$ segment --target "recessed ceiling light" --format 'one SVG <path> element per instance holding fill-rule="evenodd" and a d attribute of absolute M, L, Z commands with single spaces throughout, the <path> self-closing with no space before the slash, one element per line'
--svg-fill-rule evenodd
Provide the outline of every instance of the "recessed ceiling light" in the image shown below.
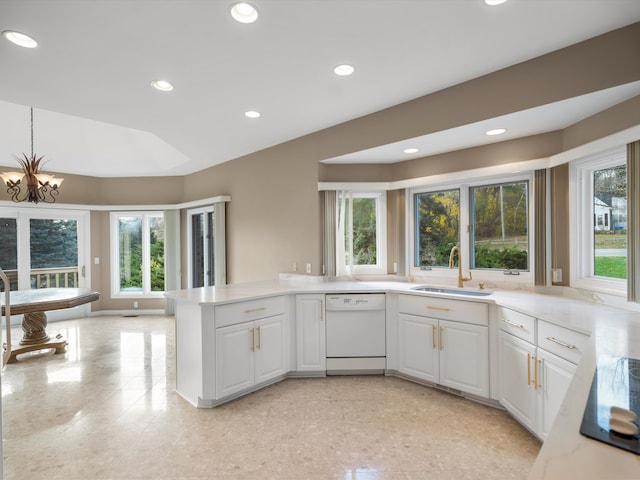
<path fill-rule="evenodd" d="M 241 23 L 252 23 L 256 21 L 258 17 L 258 13 L 255 7 L 248 3 L 244 2 L 240 2 L 234 4 L 231 9 L 231 14 L 233 18 L 237 21 Z"/>
<path fill-rule="evenodd" d="M 487 135 L 491 136 L 504 134 L 507 130 L 504 128 L 496 128 L 498 129 L 493 129 L 486 132 L 486 136 Z"/>
<path fill-rule="evenodd" d="M 169 82 L 165 80 L 153 80 L 151 83 L 152 87 L 153 87 L 158 90 L 166 92 L 171 91 L 174 89 L 174 85 Z"/>
<path fill-rule="evenodd" d="M 29 48 L 35 48 L 38 44 L 36 40 L 29 36 L 25 34 L 19 32 L 13 31 L 3 31 L 2 34 L 6 39 L 15 44 L 22 47 Z"/>
<path fill-rule="evenodd" d="M 350 75 L 354 73 L 355 69 L 352 65 L 344 64 L 340 65 L 339 65 L 334 68 L 334 73 L 339 76 L 346 76 Z"/>
<path fill-rule="evenodd" d="M 507 2 L 509 0 L 485 0 L 485 3 L 490 6 L 495 6 L 500 5 Z"/>
<path fill-rule="evenodd" d="M 262 115 L 259 112 L 255 111 L 247 111 L 243 114 L 247 117 L 250 118 L 258 118 Z"/>
<path fill-rule="evenodd" d="M 408 148 L 403 150 L 403 153 L 410 154 L 419 152 L 419 149 L 417 148 Z"/>

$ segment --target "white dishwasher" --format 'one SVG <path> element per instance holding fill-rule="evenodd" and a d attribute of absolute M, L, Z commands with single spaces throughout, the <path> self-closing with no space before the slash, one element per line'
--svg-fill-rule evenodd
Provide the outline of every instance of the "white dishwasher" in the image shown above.
<path fill-rule="evenodd" d="M 326 366 L 328 375 L 368 374 L 382 374 L 386 366 L 386 305 L 385 294 L 327 294 L 325 299 L 326 311 L 326 353 L 327 357 Z"/>

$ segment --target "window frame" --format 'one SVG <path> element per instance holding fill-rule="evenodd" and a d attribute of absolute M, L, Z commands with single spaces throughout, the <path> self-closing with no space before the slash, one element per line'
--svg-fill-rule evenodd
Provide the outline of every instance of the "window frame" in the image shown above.
<path fill-rule="evenodd" d="M 349 197 L 353 199 L 360 198 L 371 198 L 375 200 L 376 216 L 376 265 L 353 265 L 352 275 L 362 275 L 387 274 L 387 232 L 386 191 L 358 191 L 356 192 L 338 191 L 336 199 L 336 222 L 340 218 L 339 211 L 341 200 L 341 195 L 347 195 L 347 203 Z M 336 255 L 336 272 L 349 271 L 349 265 L 346 264 L 344 257 L 340 258 Z M 340 229 L 336 227 L 336 244 L 344 239 L 339 238 Z M 349 214 L 349 218 L 352 222 L 353 216 Z"/>
<path fill-rule="evenodd" d="M 425 193 L 460 188 L 460 203 L 459 236 L 460 246 L 463 253 L 462 270 L 464 276 L 469 270 L 473 272 L 473 280 L 471 285 L 478 280 L 493 282 L 503 282 L 507 281 L 511 284 L 522 284 L 533 285 L 534 277 L 533 269 L 535 264 L 534 210 L 534 174 L 530 171 L 500 175 L 496 175 L 473 179 L 461 176 L 455 181 L 446 182 L 420 186 L 408 189 L 407 196 L 408 242 L 408 274 L 410 280 L 418 278 L 422 281 L 434 281 L 457 282 L 458 268 L 439 267 L 417 267 L 415 258 L 416 252 L 416 218 L 414 194 Z M 505 275 L 503 269 L 470 269 L 471 239 L 471 225 L 472 217 L 470 197 L 470 188 L 522 181 L 528 182 L 528 261 L 529 267 L 528 271 L 519 271 L 517 275 Z M 457 267 L 457 255 L 454 263 Z"/>
<path fill-rule="evenodd" d="M 594 213 L 593 172 L 627 164 L 626 151 L 625 146 L 619 146 L 569 162 L 569 206 L 570 224 L 569 235 L 571 247 L 570 252 L 570 283 L 572 287 L 619 296 L 625 297 L 627 293 L 627 280 L 597 276 L 594 273 L 594 259 L 595 251 L 593 239 L 594 231 Z"/>
<path fill-rule="evenodd" d="M 164 211 L 119 211 L 110 213 L 111 247 L 111 298 L 115 299 L 130 298 L 164 298 L 164 293 L 166 290 L 166 282 L 164 291 L 151 291 L 150 250 L 150 218 L 164 217 Z M 124 292 L 120 290 L 120 264 L 119 219 L 123 217 L 140 217 L 142 221 L 142 292 Z M 166 222 L 165 224 L 165 262 L 166 260 Z M 166 281 L 166 265 L 165 267 L 165 283 Z"/>
<path fill-rule="evenodd" d="M 215 285 L 215 245 L 216 239 L 215 210 L 213 204 L 208 206 L 187 210 L 187 224 L 188 278 L 188 288 L 194 288 L 193 276 L 194 274 L 194 260 L 193 243 L 194 237 L 192 220 L 194 216 L 203 214 L 205 235 L 203 249 L 203 258 L 204 266 L 202 282 L 203 280 L 203 286 L 210 286 Z M 213 250 L 209 249 L 207 244 L 206 233 L 211 229 L 213 237 L 210 240 L 213 246 Z M 206 269 L 210 262 L 211 257 L 213 257 L 214 265 L 214 271 L 208 273 Z M 209 284 L 209 279 L 213 279 L 214 284 Z M 212 224 L 209 223 L 209 213 L 211 217 Z"/>

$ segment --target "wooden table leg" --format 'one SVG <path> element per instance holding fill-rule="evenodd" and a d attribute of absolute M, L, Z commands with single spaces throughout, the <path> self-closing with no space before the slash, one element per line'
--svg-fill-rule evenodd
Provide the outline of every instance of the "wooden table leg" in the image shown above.
<path fill-rule="evenodd" d="M 7 363 L 14 363 L 17 361 L 16 356 L 23 353 L 46 349 L 55 349 L 55 354 L 66 353 L 67 342 L 60 333 L 52 340 L 46 332 L 47 320 L 45 312 L 24 313 L 22 327 L 24 334 L 19 343 L 20 347 L 13 349 Z"/>
<path fill-rule="evenodd" d="M 46 332 L 47 320 L 45 312 L 35 312 L 31 313 L 25 313 L 22 320 L 23 338 L 19 341 L 20 345 L 33 345 L 47 342 L 50 339 Z"/>

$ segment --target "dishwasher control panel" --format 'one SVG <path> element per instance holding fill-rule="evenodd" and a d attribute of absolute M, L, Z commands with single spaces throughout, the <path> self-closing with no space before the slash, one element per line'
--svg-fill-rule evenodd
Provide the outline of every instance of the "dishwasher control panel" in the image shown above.
<path fill-rule="evenodd" d="M 326 294 L 326 311 L 349 310 L 384 310 L 386 305 L 385 300 L 385 294 Z"/>

